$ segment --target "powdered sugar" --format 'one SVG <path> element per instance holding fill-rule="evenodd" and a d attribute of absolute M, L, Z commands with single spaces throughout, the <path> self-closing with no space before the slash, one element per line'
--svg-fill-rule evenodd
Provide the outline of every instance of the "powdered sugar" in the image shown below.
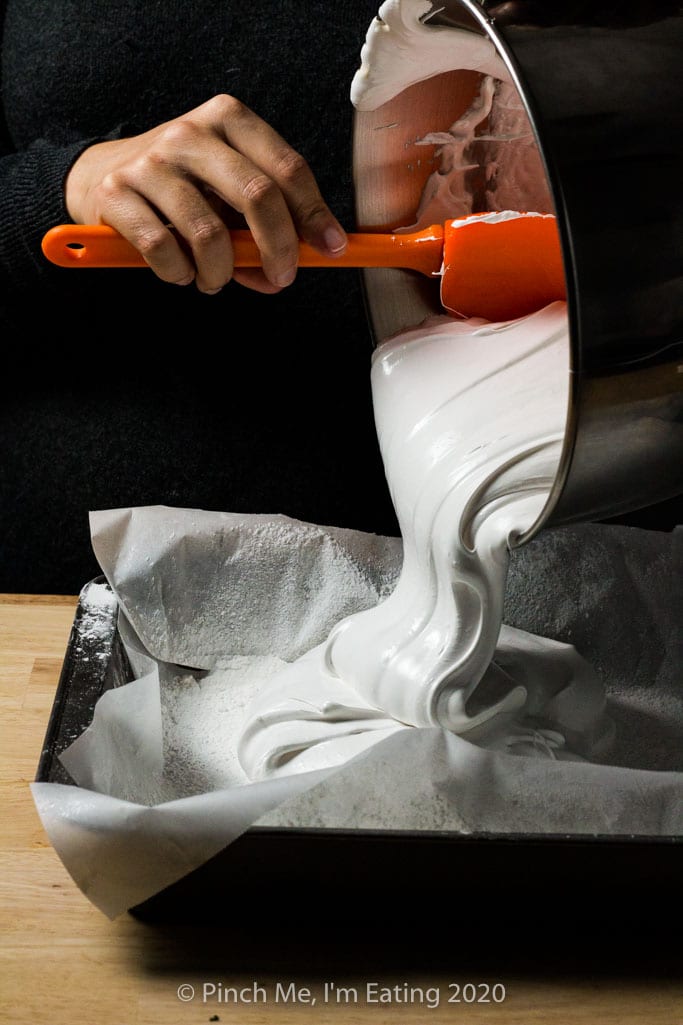
<path fill-rule="evenodd" d="M 166 800 L 240 785 L 249 782 L 237 759 L 234 739 L 243 720 L 248 702 L 271 677 L 286 665 L 282 660 L 273 656 L 249 657 L 237 656 L 229 659 L 222 668 L 203 674 L 179 674 L 160 688 L 164 743 L 164 781 L 168 789 Z"/>
<path fill-rule="evenodd" d="M 116 622 L 117 599 L 107 584 L 96 582 L 91 582 L 84 587 L 80 597 L 81 616 L 75 622 L 76 639 L 75 650 L 81 662 L 88 662 L 91 658 L 96 659 L 104 664 L 108 659 Z"/>
<path fill-rule="evenodd" d="M 289 662 L 324 640 L 335 623 L 358 608 L 370 608 L 392 589 L 401 567 L 401 541 L 363 534 L 359 531 L 310 524 L 283 515 L 239 514 L 153 506 L 131 510 L 115 510 L 92 514 L 94 552 L 114 586 L 124 612 L 150 655 L 165 662 L 205 670 L 216 669 L 234 656 L 277 656 Z M 125 563 L 113 565 L 108 532 L 124 530 L 131 543 Z"/>

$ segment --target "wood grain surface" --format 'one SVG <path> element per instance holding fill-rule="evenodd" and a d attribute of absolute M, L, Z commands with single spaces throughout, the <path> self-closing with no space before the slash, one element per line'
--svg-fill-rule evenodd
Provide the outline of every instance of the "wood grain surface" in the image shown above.
<path fill-rule="evenodd" d="M 488 1023 L 494 1025 L 571 1025 L 575 1023 L 678 1025 L 683 1022 L 683 991 L 679 955 L 657 930 L 645 936 L 636 927 L 626 936 L 623 929 L 596 952 L 561 900 L 561 884 L 556 895 L 534 895 L 532 881 L 523 880 L 497 919 L 473 924 L 459 919 L 457 901 L 458 880 L 441 882 L 445 936 L 437 941 L 410 932 L 394 939 L 389 957 L 361 927 L 352 935 L 338 935 L 331 901 L 329 935 L 311 935 L 303 922 L 284 923 L 277 937 L 260 929 L 257 894 L 252 922 L 226 922 L 224 927 L 149 925 L 126 914 L 111 922 L 84 897 L 59 860 L 43 830 L 30 794 L 77 601 L 75 597 L 0 595 L 1 771 L 3 810 L 0 857 L 1 915 L 0 1021 L 18 1025 L 193 1025 L 214 1021 L 255 1025 L 262 1022 L 433 1023 Z M 680 909 L 661 908 L 661 925 L 680 915 Z M 577 938 L 573 946 L 557 942 L 573 926 Z M 383 900 L 395 896 L 378 894 L 378 914 Z"/>

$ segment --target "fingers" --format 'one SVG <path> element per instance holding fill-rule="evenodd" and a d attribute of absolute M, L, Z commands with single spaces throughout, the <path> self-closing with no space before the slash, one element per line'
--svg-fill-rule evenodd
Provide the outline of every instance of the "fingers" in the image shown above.
<path fill-rule="evenodd" d="M 202 192 L 198 185 L 184 174 L 179 176 L 175 167 L 162 165 L 140 176 L 137 181 L 138 197 L 146 200 L 149 209 L 163 211 L 162 219 L 173 226 L 173 233 L 169 230 L 159 246 L 152 249 L 144 246 L 144 237 L 138 227 L 138 241 L 131 239 L 155 272 L 164 280 L 187 283 L 187 269 L 200 291 L 210 294 L 217 292 L 231 279 L 233 272 L 233 252 L 229 230 L 216 204 Z"/>
<path fill-rule="evenodd" d="M 340 253 L 346 248 L 346 233 L 325 203 L 314 176 L 304 158 L 296 151 L 269 125 L 248 108 L 232 97 L 215 97 L 214 101 L 224 129 L 226 142 L 265 174 L 284 198 L 298 236 L 321 251 L 333 255 Z M 258 219 L 258 199 L 262 184 L 253 182 L 251 191 L 257 195 L 245 196 L 245 209 L 241 209 L 251 226 L 250 216 Z"/>
<path fill-rule="evenodd" d="M 106 204 L 103 209 L 102 221 L 111 225 L 143 255 L 149 266 L 161 280 L 177 285 L 188 285 L 196 280 L 197 272 L 194 261 L 172 232 L 166 219 L 159 216 L 143 195 L 131 189 L 125 188 L 117 190 L 116 203 L 108 208 Z"/>
<path fill-rule="evenodd" d="M 272 284 L 266 277 L 262 269 L 258 268 L 243 268 L 241 269 L 235 269 L 233 273 L 233 279 L 240 284 L 263 294 L 274 294 L 282 290 L 281 288 Z"/>
<path fill-rule="evenodd" d="M 341 254 L 348 244 L 345 232 L 324 201 L 314 176 L 304 159 L 270 126 L 240 102 L 229 96 L 219 96 L 203 106 L 198 123 L 177 125 L 175 142 L 190 173 L 195 177 L 202 176 L 208 185 L 231 207 L 243 215 L 260 251 L 264 275 L 274 286 L 283 287 L 292 282 L 296 274 L 299 238 L 331 256 Z M 217 135 L 201 149 L 196 136 L 204 125 Z"/>
<path fill-rule="evenodd" d="M 201 180 L 204 188 L 208 188 L 218 195 L 225 204 L 243 215 L 259 250 L 264 275 L 274 286 L 283 287 L 291 283 L 297 274 L 298 242 L 297 230 L 285 196 L 268 172 L 250 159 L 249 155 L 228 145 L 215 124 L 208 133 L 197 123 L 182 123 L 173 128 L 173 150 L 185 171 L 193 181 Z M 197 226 L 190 223 L 187 210 L 183 210 L 180 203 L 173 211 L 168 200 L 165 207 L 175 226 L 189 242 L 196 257 L 201 262 L 204 240 Z"/>
<path fill-rule="evenodd" d="M 299 238 L 327 254 L 340 254 L 346 247 L 346 234 L 325 203 L 313 175 L 305 160 L 269 125 L 233 97 L 218 96 L 185 115 L 134 138 L 97 144 L 80 155 L 66 180 L 66 204 L 73 219 L 85 223 L 108 223 L 128 239 L 162 280 L 183 285 L 194 279 L 201 292 L 215 293 L 233 277 L 242 284 L 262 292 L 274 292 L 291 283 L 296 276 Z M 228 224 L 237 211 L 254 236 L 263 268 L 235 270 Z"/>
<path fill-rule="evenodd" d="M 232 277 L 233 257 L 229 231 L 220 215 L 194 183 L 171 168 L 143 157 L 136 160 L 133 168 L 127 166 L 107 174 L 97 187 L 97 204 L 93 215 L 82 219 L 88 222 L 109 224 L 124 236 L 141 254 L 152 270 L 164 281 L 184 285 L 196 281 L 199 290 L 211 293 L 220 289 Z"/>

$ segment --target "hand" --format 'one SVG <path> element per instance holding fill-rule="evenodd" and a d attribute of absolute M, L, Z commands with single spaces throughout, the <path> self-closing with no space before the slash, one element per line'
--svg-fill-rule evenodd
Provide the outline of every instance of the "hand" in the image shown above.
<path fill-rule="evenodd" d="M 138 249 L 154 272 L 164 281 L 184 285 L 194 281 L 205 294 L 219 291 L 231 278 L 259 292 L 274 293 L 292 282 L 296 274 L 299 237 L 325 254 L 340 255 L 346 247 L 346 234 L 323 200 L 308 163 L 265 122 L 235 98 L 220 94 L 185 115 L 132 138 L 96 144 L 84 151 L 73 165 L 66 180 L 65 199 L 69 215 L 75 223 L 106 223 L 117 230 Z M 234 269 L 229 227 L 237 227 L 236 215 L 240 215 L 253 235 L 262 257 L 262 268 Z"/>

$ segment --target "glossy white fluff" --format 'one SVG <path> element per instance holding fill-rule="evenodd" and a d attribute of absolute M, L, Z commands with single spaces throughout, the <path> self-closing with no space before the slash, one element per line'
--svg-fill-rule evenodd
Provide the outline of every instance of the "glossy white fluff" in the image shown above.
<path fill-rule="evenodd" d="M 603 688 L 592 669 L 573 648 L 501 625 L 510 545 L 532 527 L 546 504 L 559 465 L 569 398 L 569 342 L 566 304 L 559 302 L 506 324 L 437 317 L 384 343 L 373 355 L 372 384 L 376 424 L 385 470 L 403 538 L 404 562 L 396 590 L 376 607 L 348 617 L 331 630 L 328 640 L 274 676 L 250 709 L 238 744 L 238 757 L 249 778 L 258 779 L 339 764 L 400 729 L 439 726 L 484 746 L 544 757 L 593 757 L 609 733 Z M 486 193 L 490 210 L 551 210 L 550 198 L 528 119 L 492 43 L 473 34 L 422 24 L 433 5 L 426 0 L 385 0 L 369 30 L 351 95 L 358 109 L 374 109 L 426 75 L 461 68 L 478 70 L 483 74 L 480 95 L 450 130 L 423 141 L 438 144 L 444 160 L 428 181 L 414 227 L 472 212 L 464 174 L 473 159 L 497 168 Z M 519 207 L 521 195 L 533 196 L 533 206 Z"/>

